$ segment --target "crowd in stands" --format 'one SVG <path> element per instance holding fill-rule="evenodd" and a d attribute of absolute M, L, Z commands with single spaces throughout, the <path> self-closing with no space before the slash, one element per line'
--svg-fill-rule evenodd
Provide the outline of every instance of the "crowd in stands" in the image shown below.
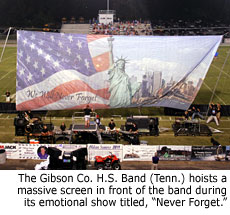
<path fill-rule="evenodd" d="M 92 34 L 118 35 L 162 35 L 166 36 L 171 35 L 169 36 L 178 35 L 182 36 L 189 35 L 224 35 L 225 39 L 230 37 L 230 25 L 217 21 L 208 22 L 200 20 L 191 21 L 177 20 L 168 20 L 170 21 L 156 20 L 152 21 L 152 23 L 139 21 L 138 20 L 122 22 L 120 20 L 108 25 L 101 24 L 96 21 L 92 22 L 90 32 Z"/>
<path fill-rule="evenodd" d="M 142 23 L 140 22 L 136 20 L 131 22 L 130 21 L 124 22 L 114 22 L 114 24 L 101 24 L 97 22 L 91 25 L 91 33 L 94 34 L 116 35 L 152 35 L 152 33 L 151 24 L 147 23 L 148 22 Z"/>

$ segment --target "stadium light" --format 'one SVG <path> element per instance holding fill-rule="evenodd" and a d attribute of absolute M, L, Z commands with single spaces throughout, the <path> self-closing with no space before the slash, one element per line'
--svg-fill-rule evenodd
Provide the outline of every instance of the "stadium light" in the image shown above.
<path fill-rule="evenodd" d="M 109 0 L 107 0 L 107 11 L 109 11 L 109 2 L 110 4 Z"/>

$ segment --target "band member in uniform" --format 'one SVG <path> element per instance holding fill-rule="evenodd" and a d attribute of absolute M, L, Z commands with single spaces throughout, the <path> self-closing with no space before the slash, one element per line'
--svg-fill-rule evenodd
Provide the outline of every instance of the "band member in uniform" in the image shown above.
<path fill-rule="evenodd" d="M 113 119 L 111 119 L 110 123 L 109 121 L 108 127 L 110 131 L 115 130 L 116 124 L 115 124 Z"/>
<path fill-rule="evenodd" d="M 101 125 L 100 118 L 100 117 L 97 113 L 96 118 L 95 120 L 97 125 L 100 126 Z"/>
<path fill-rule="evenodd" d="M 131 133 L 138 134 L 138 128 L 136 124 L 134 123 L 132 123 L 132 126 L 130 130 L 129 130 Z"/>
<path fill-rule="evenodd" d="M 11 93 L 7 90 L 5 94 L 6 98 L 6 102 L 9 103 L 11 102 L 11 98 L 10 97 Z"/>
<path fill-rule="evenodd" d="M 90 109 L 89 106 L 88 104 L 84 110 L 85 125 L 85 127 L 89 127 L 90 125 L 90 113 L 93 112 L 93 109 Z"/>
<path fill-rule="evenodd" d="M 42 130 L 41 134 L 44 135 L 44 136 L 49 134 L 49 131 L 46 125 L 44 125 Z"/>
<path fill-rule="evenodd" d="M 30 110 L 26 112 L 24 112 L 24 116 L 27 121 L 31 123 L 35 123 L 41 120 L 37 117 L 34 117 L 31 111 Z"/>
<path fill-rule="evenodd" d="M 66 128 L 66 126 L 64 122 L 63 121 L 60 127 L 60 128 L 62 132 L 63 134 Z"/>
<path fill-rule="evenodd" d="M 219 123 L 217 117 L 217 106 L 212 103 L 209 105 L 210 109 L 210 116 L 208 118 L 206 123 L 208 123 L 212 121 L 213 119 L 218 127 L 219 125 Z"/>
<path fill-rule="evenodd" d="M 195 107 L 194 105 L 191 110 L 192 114 L 192 120 L 194 120 L 197 115 L 199 118 L 204 120 L 204 116 L 200 113 L 200 109 Z"/>
<path fill-rule="evenodd" d="M 30 117 L 27 112 L 24 112 L 24 117 L 26 121 L 30 122 Z"/>
<path fill-rule="evenodd" d="M 190 114 L 190 110 L 186 110 L 184 113 L 184 116 L 185 120 L 189 120 Z"/>
<path fill-rule="evenodd" d="M 128 131 L 132 133 L 133 134 L 129 136 L 129 143 L 135 145 L 139 145 L 140 143 L 139 137 L 138 134 L 138 128 L 136 124 L 134 123 L 132 123 L 132 126 L 130 130 Z"/>

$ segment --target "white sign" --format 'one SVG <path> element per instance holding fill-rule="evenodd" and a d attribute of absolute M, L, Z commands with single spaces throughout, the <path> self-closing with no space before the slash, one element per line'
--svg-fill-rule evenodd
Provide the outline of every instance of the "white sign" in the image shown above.
<path fill-rule="evenodd" d="M 154 155 L 158 148 L 158 146 L 150 146 L 144 145 L 146 146 L 138 145 L 124 145 L 123 148 L 123 160 L 126 161 L 151 161 Z"/>
<path fill-rule="evenodd" d="M 50 147 L 54 147 L 59 149 L 63 151 L 70 151 L 68 152 L 74 151 L 81 148 L 85 148 L 88 146 L 84 145 L 66 144 L 27 144 L 29 143 L 22 144 L 2 143 L 0 143 L 0 149 L 5 149 L 6 151 L 6 158 L 9 159 L 35 159 L 33 160 L 41 159 L 45 159 L 48 157 L 47 152 L 47 148 Z M 43 148 L 45 149 L 44 154 L 41 152 L 41 148 Z"/>
<path fill-rule="evenodd" d="M 29 143 L 24 144 L 0 143 L 0 149 L 6 149 L 6 157 L 9 159 L 46 159 L 48 155 L 47 154 L 47 147 L 54 147 L 59 149 L 62 151 L 66 151 L 71 152 L 81 148 L 88 148 L 88 161 L 94 161 L 95 156 L 100 156 L 104 157 L 110 155 L 110 153 L 114 154 L 122 161 L 151 161 L 156 151 L 161 160 L 191 160 L 192 146 L 173 146 L 169 145 L 165 146 L 137 145 L 108 144 L 90 144 L 86 145 L 64 144 L 27 144 Z"/>
<path fill-rule="evenodd" d="M 113 23 L 113 16 L 115 15 L 111 14 L 99 14 L 99 23 L 104 24 L 108 24 Z"/>
<path fill-rule="evenodd" d="M 6 153 L 6 158 L 11 159 L 15 159 L 19 158 L 19 144 L 6 143 L 2 144 L 4 143 L 0 143 L 0 149 L 5 149 Z"/>
<path fill-rule="evenodd" d="M 17 159 L 40 159 L 40 157 L 38 155 L 38 149 L 42 146 L 46 147 L 47 149 L 48 145 L 46 144 L 47 145 L 33 144 L 19 144 L 19 158 L 14 158 Z"/>

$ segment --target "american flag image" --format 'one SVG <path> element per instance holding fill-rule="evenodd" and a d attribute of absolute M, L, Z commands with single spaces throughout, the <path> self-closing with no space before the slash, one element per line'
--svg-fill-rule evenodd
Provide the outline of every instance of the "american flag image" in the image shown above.
<path fill-rule="evenodd" d="M 68 34 L 26 31 L 17 31 L 17 69 L 16 92 L 16 106 L 17 110 L 48 110 L 77 109 L 84 108 L 87 103 L 94 108 L 109 108 L 109 99 L 110 95 L 108 91 L 109 87 L 108 76 L 108 71 L 111 65 L 111 47 L 108 40 L 110 36 L 100 35 L 90 35 Z"/>

